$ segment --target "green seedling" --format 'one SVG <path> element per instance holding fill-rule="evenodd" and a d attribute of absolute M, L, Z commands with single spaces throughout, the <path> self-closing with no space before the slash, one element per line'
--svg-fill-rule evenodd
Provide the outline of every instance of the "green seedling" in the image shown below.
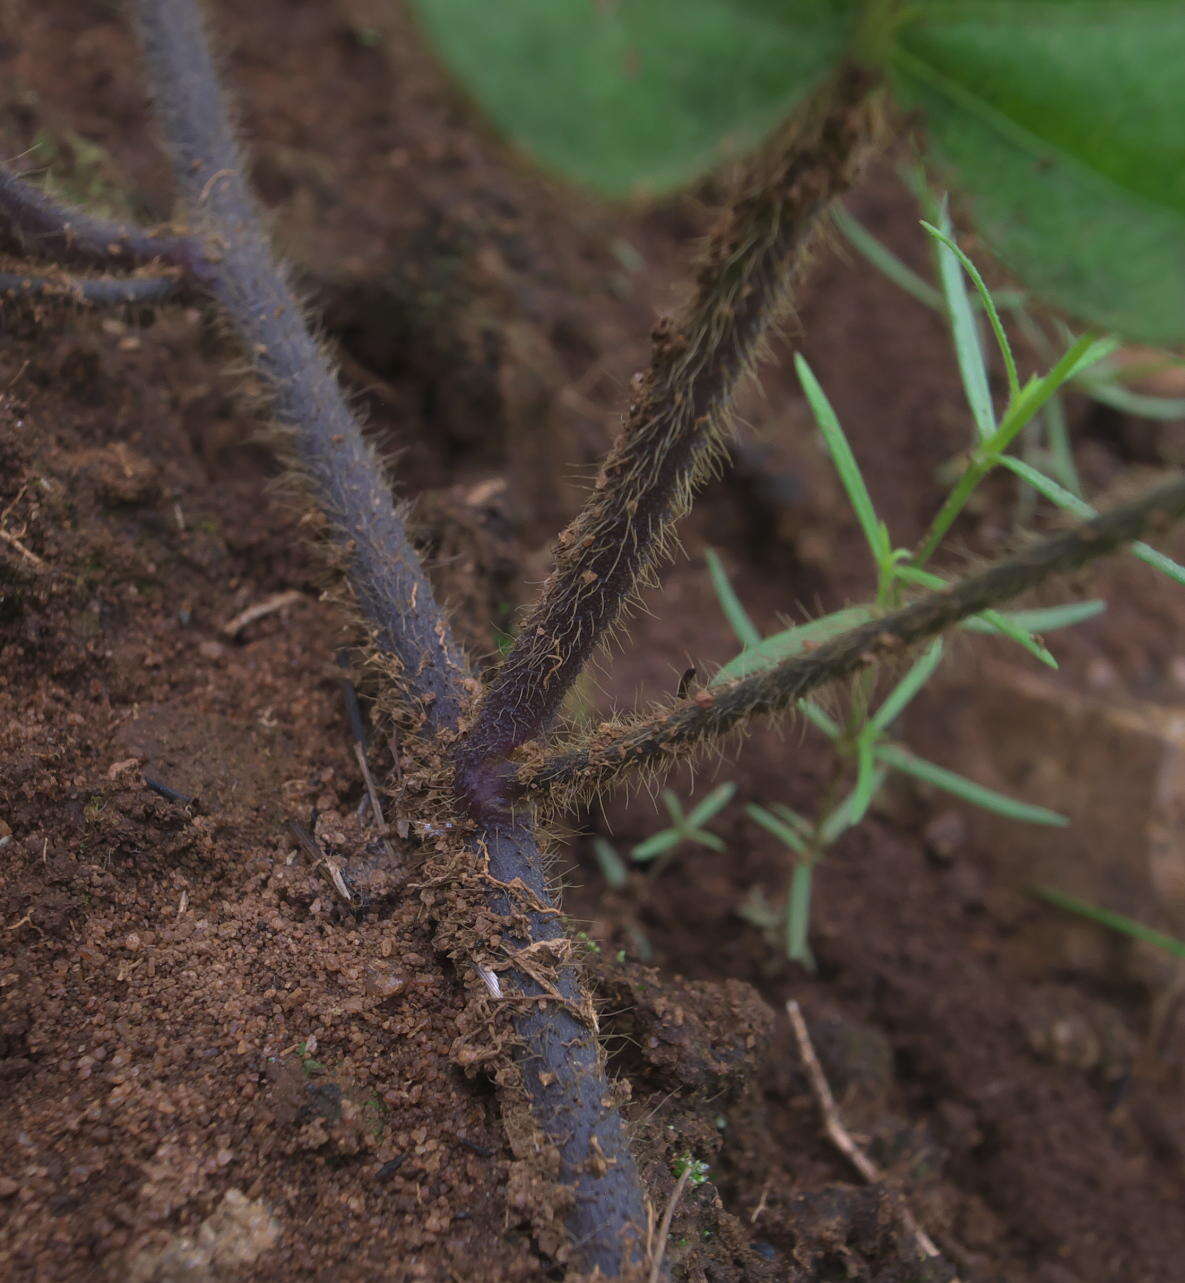
<path fill-rule="evenodd" d="M 688 1152 L 676 1158 L 673 1164 L 672 1171 L 677 1178 L 681 1178 L 686 1174 L 688 1179 L 688 1183 L 697 1186 L 704 1184 L 710 1177 L 710 1168 L 707 1162 L 697 1159 Z"/>
<path fill-rule="evenodd" d="M 735 783 L 727 782 L 714 789 L 689 812 L 685 812 L 676 795 L 669 789 L 662 790 L 661 798 L 671 820 L 670 826 L 633 847 L 630 854 L 634 862 L 645 863 L 656 861 L 656 869 L 664 865 L 679 846 L 685 842 L 700 845 L 722 854 L 726 849 L 723 840 L 703 827 L 728 804 L 737 789 Z"/>
<path fill-rule="evenodd" d="M 1185 958 L 1185 941 L 1156 930 L 1120 913 L 1093 905 L 1048 887 L 1039 886 L 1032 889 L 1034 895 L 1063 910 L 1072 913 L 1131 938 L 1154 946 L 1180 958 Z"/>

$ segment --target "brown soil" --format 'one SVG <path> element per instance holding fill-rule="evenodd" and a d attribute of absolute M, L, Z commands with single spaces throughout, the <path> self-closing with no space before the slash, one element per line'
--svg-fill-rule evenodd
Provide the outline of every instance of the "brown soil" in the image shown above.
<path fill-rule="evenodd" d="M 366 829 L 333 657 L 343 634 L 297 512 L 273 493 L 271 455 L 252 442 L 265 413 L 218 327 L 194 310 L 109 318 L 5 308 L 0 318 L 0 584 L 0 1079 L 0 1273 L 15 1280 L 546 1279 L 558 1272 L 535 1243 L 491 1087 L 454 1063 L 463 993 L 434 951 L 416 896 L 415 816 L 391 860 Z M 668 1259 L 686 1279 L 1010 1280 L 1014 1283 L 1170 1283 L 1185 1258 L 1185 1129 L 1170 977 L 1110 945 L 1071 963 L 1047 939 L 1051 914 L 1021 894 L 973 816 L 899 788 L 819 872 L 815 934 L 820 975 L 805 979 L 737 910 L 754 886 L 776 898 L 786 873 L 774 842 L 744 820 L 740 801 L 778 799 L 808 806 L 826 765 L 813 740 L 761 730 L 718 775 L 739 782 L 738 800 L 717 824 L 729 855 L 691 849 L 660 874 L 605 892 L 586 835 L 609 832 L 622 849 L 657 827 L 646 795 L 578 817 L 556 860 L 602 1002 L 614 1072 L 628 1080 L 637 1150 L 660 1213 L 683 1155 L 707 1161 L 711 1179 L 689 1187 L 674 1217 Z M 473 649 L 486 652 L 546 563 L 545 545 L 613 425 L 656 309 L 669 303 L 705 217 L 698 201 L 621 215 L 553 188 L 504 153 L 431 68 L 402 17 L 363 0 L 214 5 L 264 196 L 379 438 L 397 449 L 437 576 Z M 687 664 L 711 665 L 733 650 L 698 555 L 705 541 L 721 549 L 760 625 L 867 591 L 862 551 L 779 350 L 763 396 L 751 396 L 739 468 L 705 495 L 677 559 L 617 655 L 581 687 L 583 710 L 670 695 Z M 839 408 L 898 540 L 916 536 L 934 502 L 934 471 L 962 447 L 965 419 L 941 324 L 844 258 L 822 251 L 802 309 L 805 352 Z M 171 188 L 150 134 L 132 45 L 118 15 L 100 2 L 12 0 L 0 8 L 0 133 L 7 156 L 52 139 L 58 179 L 145 218 L 168 215 Z M 1118 562 L 1101 576 L 1113 609 L 1061 646 L 1066 701 L 1110 678 L 1162 706 L 1183 699 L 1173 664 L 1185 601 L 1142 570 Z M 826 1140 L 782 1010 L 788 997 L 801 1001 L 845 1117 L 890 1178 L 863 1188 Z M 1078 406 L 1087 475 L 1097 491 L 1172 454 L 1170 438 Z M 875 175 L 856 205 L 904 254 L 921 258 L 910 209 L 885 172 Z M 359 896 L 348 907 L 286 828 L 317 807 L 317 834 Z M 1009 490 L 1000 486 L 967 524 L 966 549 L 981 556 L 1009 537 Z M 917 709 L 909 733 L 958 767 L 943 704 Z M 898 1213 L 903 1195 L 947 1258 L 922 1265 Z M 292 601 L 230 636 L 225 622 L 280 592 Z M 1172 929 L 1165 905 L 1135 890 L 1125 908 Z M 386 26 L 377 45 L 358 34 L 379 12 Z M 168 800 L 144 787 L 150 776 L 191 800 Z"/>

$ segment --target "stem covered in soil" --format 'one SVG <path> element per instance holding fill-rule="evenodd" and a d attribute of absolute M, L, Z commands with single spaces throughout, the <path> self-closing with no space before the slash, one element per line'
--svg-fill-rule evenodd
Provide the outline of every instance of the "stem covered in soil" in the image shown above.
<path fill-rule="evenodd" d="M 181 278 L 160 276 L 126 277 L 75 277 L 63 275 L 42 275 L 12 272 L 0 272 L 0 297 L 67 303 L 96 308 L 112 308 L 135 305 L 154 305 L 175 298 L 182 286 Z"/>
<path fill-rule="evenodd" d="M 503 665 L 493 677 L 462 750 L 458 785 L 477 815 L 499 809 L 508 753 L 546 729 L 570 686 L 658 559 L 673 524 L 688 509 L 693 488 L 721 458 L 733 394 L 756 362 L 763 339 L 786 311 L 820 215 L 850 184 L 874 134 L 874 83 L 867 73 L 850 67 L 821 90 L 747 181 L 714 232 L 698 266 L 694 296 L 682 314 L 657 326 L 650 368 L 637 387 L 623 428 L 607 457 L 586 507 L 558 539 L 555 567 Z"/>
<path fill-rule="evenodd" d="M 700 744 L 721 737 L 754 716 L 784 710 L 816 688 L 855 673 L 882 658 L 899 656 L 905 647 L 940 634 L 962 620 L 1017 597 L 1055 575 L 1068 572 L 1141 538 L 1148 532 L 1166 528 L 1185 516 L 1185 480 L 1178 479 L 1118 508 L 1044 540 L 1034 542 L 1017 555 L 894 612 L 836 636 L 808 653 L 716 690 L 704 690 L 661 715 L 521 769 L 514 784 L 520 795 L 552 794 L 555 802 L 589 794 L 629 770 L 668 768 Z"/>
<path fill-rule="evenodd" d="M 299 308 L 272 258 L 263 225 L 243 176 L 243 163 L 215 75 L 200 18 L 192 0 L 137 0 L 140 27 L 159 113 L 196 228 L 220 249 L 208 287 L 231 317 L 257 367 L 270 383 L 278 416 L 291 432 L 295 454 L 314 495 L 332 522 L 335 542 L 364 620 L 376 631 L 378 647 L 398 658 L 405 697 L 419 705 L 431 730 L 453 732 L 464 704 L 469 674 L 411 545 L 380 465 L 348 409 L 324 356 L 302 322 Z M 592 1010 L 576 967 L 564 962 L 568 947 L 546 886 L 543 857 L 529 828 L 487 828 L 478 834 L 464 860 L 472 869 L 483 854 L 495 886 L 482 887 L 484 906 L 498 916 L 505 945 L 532 952 L 506 975 L 503 999 L 515 1003 L 516 1058 L 533 1122 L 560 1154 L 559 1177 L 573 1194 L 566 1222 L 577 1263 L 613 1278 L 640 1264 L 645 1213 L 639 1178 L 604 1071 Z M 537 909 L 523 914 L 502 889 L 516 883 L 527 889 Z M 458 924 L 437 920 L 438 940 Z M 446 898 L 443 918 L 457 907 Z"/>

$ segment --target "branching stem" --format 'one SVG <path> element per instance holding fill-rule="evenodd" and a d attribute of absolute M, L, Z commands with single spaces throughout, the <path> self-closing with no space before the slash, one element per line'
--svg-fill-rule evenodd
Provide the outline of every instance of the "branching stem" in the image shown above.
<path fill-rule="evenodd" d="M 521 769 L 514 784 L 519 796 L 551 795 L 553 804 L 598 789 L 626 771 L 672 765 L 698 744 L 718 738 L 753 716 L 785 710 L 812 690 L 866 668 L 880 658 L 899 655 L 905 647 L 944 632 L 959 621 L 1019 596 L 1055 575 L 1068 572 L 1185 517 L 1185 479 L 1178 479 L 1110 512 L 1041 541 L 971 577 L 831 639 L 811 652 L 717 690 L 704 691 L 654 718 Z"/>
<path fill-rule="evenodd" d="M 713 234 L 698 267 L 694 297 L 681 315 L 656 327 L 651 365 L 637 388 L 623 430 L 611 448 L 586 507 L 558 539 L 555 567 L 538 601 L 521 626 L 510 654 L 491 682 L 463 748 L 459 789 L 478 815 L 500 809 L 507 754 L 548 727 L 569 687 L 650 571 L 674 522 L 686 511 L 694 484 L 706 474 L 722 452 L 730 403 L 740 380 L 755 364 L 763 338 L 786 311 L 819 215 L 850 185 L 873 134 L 873 82 L 866 73 L 850 67 L 820 91 L 779 146 L 761 162 Z"/>
<path fill-rule="evenodd" d="M 176 267 L 197 280 L 205 280 L 209 260 L 194 239 L 165 231 L 157 232 L 97 217 L 59 203 L 44 192 L 0 165 L 0 220 L 7 222 L 20 249 L 31 259 L 109 269 L 138 267 L 153 264 Z"/>

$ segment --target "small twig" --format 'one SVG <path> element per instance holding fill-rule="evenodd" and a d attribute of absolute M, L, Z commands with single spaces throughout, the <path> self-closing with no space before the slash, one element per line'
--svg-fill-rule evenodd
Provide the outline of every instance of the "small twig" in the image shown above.
<path fill-rule="evenodd" d="M 344 881 L 339 862 L 324 851 L 313 832 L 297 821 L 289 819 L 287 825 L 290 832 L 300 847 L 313 863 L 313 868 L 324 866 L 329 880 L 337 892 L 347 904 L 354 905 L 356 898 Z"/>
<path fill-rule="evenodd" d="M 706 689 L 652 719 L 644 720 L 582 748 L 563 751 L 519 772 L 515 789 L 521 795 L 551 794 L 560 801 L 574 793 L 584 796 L 632 768 L 671 765 L 697 745 L 716 739 L 753 717 L 785 710 L 811 691 L 852 674 L 886 657 L 900 656 L 907 647 L 944 632 L 962 620 L 1021 595 L 1054 576 L 1071 571 L 1156 531 L 1165 530 L 1185 516 L 1185 479 L 1178 479 L 1133 501 L 1024 548 L 1020 553 L 941 591 L 927 594 L 905 607 L 836 636 L 813 651 L 717 689 Z"/>
<path fill-rule="evenodd" d="M 174 789 L 146 773 L 143 776 L 144 785 L 150 790 L 166 800 L 185 806 L 194 805 L 197 801 L 196 797 L 185 794 Z"/>
<path fill-rule="evenodd" d="M 873 1184 L 883 1181 L 883 1173 L 854 1140 L 841 1121 L 836 1103 L 815 1050 L 798 1001 L 790 1000 L 785 1005 L 796 1039 L 801 1057 L 818 1103 L 828 1137 L 840 1152 L 849 1160 L 866 1182 Z M 899 1208 L 899 1216 L 924 1256 L 935 1257 L 941 1254 L 902 1198 Z"/>
<path fill-rule="evenodd" d="M 269 615 L 303 600 L 304 594 L 298 590 L 288 590 L 271 596 L 260 602 L 245 609 L 222 625 L 222 632 L 231 638 L 235 637 L 249 625 Z"/>
<path fill-rule="evenodd" d="M 692 1175 L 692 1165 L 688 1163 L 678 1180 L 669 1198 L 660 1223 L 654 1246 L 653 1255 L 647 1283 L 658 1283 L 662 1275 L 662 1266 L 674 1213 L 679 1202 Z"/>
<path fill-rule="evenodd" d="M 182 283 L 180 277 L 112 277 L 90 278 L 36 275 L 12 272 L 0 272 L 0 296 L 21 299 L 66 302 L 98 308 L 156 304 L 173 298 L 181 291 Z"/>

